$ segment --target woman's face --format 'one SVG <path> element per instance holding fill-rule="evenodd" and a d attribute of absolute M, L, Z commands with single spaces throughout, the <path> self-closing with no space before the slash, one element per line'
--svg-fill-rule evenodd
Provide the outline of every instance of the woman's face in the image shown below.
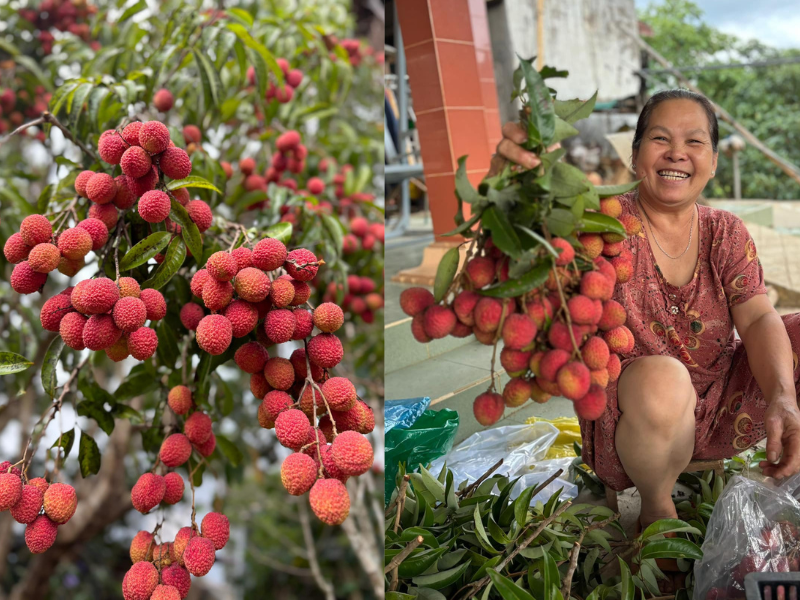
<path fill-rule="evenodd" d="M 662 101 L 652 112 L 639 148 L 633 155 L 637 179 L 644 179 L 640 185 L 640 193 L 644 193 L 648 199 L 670 205 L 677 205 L 688 202 L 695 202 L 716 169 L 718 154 L 712 150 L 709 122 L 705 112 L 698 103 L 687 99 Z"/>

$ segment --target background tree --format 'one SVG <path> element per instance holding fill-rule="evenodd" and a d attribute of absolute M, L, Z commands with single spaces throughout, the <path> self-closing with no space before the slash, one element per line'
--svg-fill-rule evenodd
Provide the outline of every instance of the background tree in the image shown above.
<path fill-rule="evenodd" d="M 800 128 L 800 111 L 798 107 L 798 92 L 800 84 L 800 63 L 767 66 L 701 71 L 687 71 L 686 75 L 711 99 L 720 105 L 774 151 L 795 164 L 800 163 L 800 150 L 797 141 Z M 717 64 L 761 62 L 800 57 L 800 49 L 775 49 L 756 40 L 746 40 L 721 32 L 705 22 L 701 8 L 689 0 L 667 0 L 662 3 L 653 3 L 639 13 L 639 18 L 652 27 L 655 35 L 647 41 L 676 66 L 705 66 Z M 797 184 L 756 149 L 748 145 L 740 154 L 740 167 L 742 175 L 742 197 L 749 198 L 797 199 L 800 195 Z M 721 153 L 716 176 L 705 191 L 711 197 L 733 197 L 732 161 Z M 647 82 L 652 92 L 680 85 L 673 76 L 663 74 Z M 720 121 L 720 136 L 724 137 L 734 131 L 726 124 Z"/>
<path fill-rule="evenodd" d="M 0 380 L 0 454 L 15 463 L 22 457 L 32 434 L 42 436 L 29 470 L 75 484 L 79 508 L 46 553 L 33 557 L 25 547 L 22 528 L 6 512 L 0 514 L 0 598 L 119 597 L 122 577 L 130 567 L 128 552 L 132 535 L 162 522 L 163 540 L 170 541 L 191 510 L 187 494 L 179 505 L 143 517 L 131 509 L 131 488 L 140 474 L 149 469 L 176 417 L 164 408 L 168 390 L 186 377 L 197 403 L 213 417 L 217 449 L 195 472 L 198 514 L 222 510 L 232 522 L 231 540 L 207 578 L 193 580 L 192 595 L 211 588 L 215 597 L 262 597 L 265 588 L 276 598 L 297 596 L 376 597 L 382 588 L 378 563 L 380 470 L 350 480 L 351 514 L 341 527 L 327 527 L 314 517 L 304 497 L 288 496 L 276 472 L 287 452 L 254 418 L 260 401 L 250 391 L 250 381 L 231 359 L 236 348 L 256 335 L 237 339 L 225 354 L 210 360 L 181 322 L 179 310 L 193 298 L 188 281 L 211 254 L 270 236 L 284 241 L 288 248 L 305 247 L 324 259 L 308 302 L 314 307 L 329 299 L 345 308 L 345 326 L 337 332 L 345 351 L 335 375 L 349 378 L 382 425 L 382 203 L 374 168 L 380 161 L 380 56 L 350 37 L 354 24 L 347 1 L 243 3 L 221 10 L 204 3 L 167 2 L 154 14 L 144 1 L 100 4 L 46 0 L 36 4 L 0 7 L 0 19 L 7 24 L 0 42 L 0 130 L 8 135 L 0 140 L 0 236 L 5 244 L 26 216 L 37 213 L 71 221 L 85 218 L 90 203 L 74 194 L 75 178 L 85 169 L 120 175 L 120 169 L 97 160 L 99 134 L 137 120 L 165 122 L 176 146 L 187 149 L 192 165 L 190 193 L 210 205 L 215 220 L 202 237 L 202 254 L 173 261 L 168 249 L 120 275 L 146 282 L 159 272 L 168 315 L 154 324 L 159 348 L 151 360 L 114 363 L 102 352 L 65 350 L 45 356 L 58 334 L 43 331 L 38 319 L 42 301 L 101 270 L 113 279 L 117 264 L 135 243 L 171 225 L 144 223 L 134 211 L 125 212 L 107 250 L 88 254 L 85 267 L 72 278 L 53 271 L 40 294 L 19 295 L 8 285 L 13 266 L 2 257 L 0 350 L 25 357 L 30 366 L 4 355 L 7 373 Z M 306 156 L 281 166 L 276 140 L 292 129 L 300 132 Z M 197 247 L 189 225 L 177 235 L 173 224 L 171 245 Z M 35 422 L 47 410 L 55 416 L 45 430 Z M 71 431 L 75 440 L 69 454 L 48 446 L 66 446 Z M 62 400 L 61 410 L 51 411 L 52 397 Z M 57 384 L 47 389 L 52 368 Z"/>

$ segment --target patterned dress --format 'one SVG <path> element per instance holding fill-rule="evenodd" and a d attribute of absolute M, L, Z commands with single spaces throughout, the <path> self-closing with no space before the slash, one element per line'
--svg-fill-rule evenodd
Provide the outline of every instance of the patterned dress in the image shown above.
<path fill-rule="evenodd" d="M 694 459 L 730 458 L 765 438 L 764 413 L 767 406 L 762 392 L 750 371 L 744 346 L 734 335 L 734 325 L 730 308 L 766 291 L 762 269 L 754 243 L 741 219 L 726 211 L 698 205 L 700 246 L 698 259 L 692 280 L 681 287 L 670 285 L 660 273 L 644 230 L 624 242 L 633 255 L 633 275 L 627 283 L 617 286 L 614 297 L 627 311 L 627 326 L 636 338 L 633 350 L 621 358 L 623 371 L 635 358 L 651 355 L 668 355 L 680 360 L 687 368 L 697 395 Z M 596 421 L 580 420 L 584 461 L 609 488 L 619 491 L 634 485 L 625 472 L 615 448 L 615 431 L 620 415 L 617 399 L 617 381 L 607 386 L 608 405 L 605 413 Z M 800 313 L 783 317 L 792 345 L 795 383 L 798 379 L 798 352 L 800 348 Z M 635 191 L 621 197 L 623 211 L 641 219 L 635 199 Z"/>

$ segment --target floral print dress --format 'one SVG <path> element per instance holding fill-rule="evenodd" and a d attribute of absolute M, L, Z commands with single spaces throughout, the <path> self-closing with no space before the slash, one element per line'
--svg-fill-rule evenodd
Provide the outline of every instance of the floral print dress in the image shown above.
<path fill-rule="evenodd" d="M 617 286 L 614 299 L 626 308 L 628 327 L 634 335 L 635 345 L 630 353 L 621 357 L 623 371 L 635 358 L 651 355 L 673 356 L 687 367 L 697 395 L 694 459 L 730 458 L 766 437 L 764 423 L 765 399 L 749 368 L 744 346 L 735 336 L 730 308 L 766 291 L 762 269 L 754 243 L 741 219 L 728 211 L 698 205 L 699 255 L 692 280 L 679 288 L 669 284 L 659 271 L 644 230 L 624 242 L 633 255 L 633 275 L 626 283 Z M 617 399 L 617 382 L 609 382 L 607 389 L 608 404 L 605 413 L 596 421 L 580 420 L 584 462 L 612 489 L 621 490 L 634 485 L 625 472 L 615 448 L 615 432 L 620 416 Z M 800 347 L 800 314 L 783 317 L 792 344 L 795 382 L 798 378 L 798 351 Z M 620 197 L 624 213 L 632 214 L 641 220 L 634 191 Z"/>

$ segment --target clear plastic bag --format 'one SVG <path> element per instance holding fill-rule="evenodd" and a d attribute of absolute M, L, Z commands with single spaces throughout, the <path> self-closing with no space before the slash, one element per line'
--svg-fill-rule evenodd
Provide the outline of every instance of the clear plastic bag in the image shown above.
<path fill-rule="evenodd" d="M 555 480 L 536 497 L 540 499 L 547 491 L 551 490 L 545 499 L 563 486 L 562 498 L 574 498 L 577 494 L 577 487 L 566 480 L 570 459 L 545 460 L 549 449 L 559 435 L 559 430 L 550 423 L 539 422 L 528 425 L 505 426 L 479 431 L 465 440 L 446 455 L 433 462 L 430 470 L 437 475 L 446 462 L 448 468 L 453 471 L 454 479 L 457 483 L 464 481 L 471 483 L 478 479 L 502 458 L 504 463 L 493 473 L 513 477 L 524 476 L 525 483 L 522 479 L 513 489 L 518 495 L 524 488 L 544 481 L 560 468 L 564 469 L 563 477 Z"/>
<path fill-rule="evenodd" d="M 800 502 L 792 495 L 800 485 L 800 477 L 795 476 L 780 483 L 765 477 L 758 480 L 737 476 L 731 479 L 717 501 L 709 521 L 702 549 L 704 557 L 694 565 L 695 586 L 693 600 L 718 600 L 745 599 L 744 576 L 749 572 L 784 572 L 800 570 Z"/>

